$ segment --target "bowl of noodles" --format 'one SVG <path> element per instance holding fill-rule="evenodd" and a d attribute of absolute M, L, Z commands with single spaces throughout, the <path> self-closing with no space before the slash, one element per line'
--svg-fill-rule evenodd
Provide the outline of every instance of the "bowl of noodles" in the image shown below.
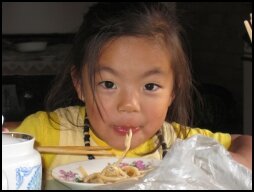
<path fill-rule="evenodd" d="M 72 163 L 56 167 L 52 171 L 52 175 L 54 179 L 55 179 L 69 188 L 79 190 L 86 189 L 90 189 L 100 185 L 104 185 L 121 182 L 129 180 L 138 180 L 149 172 L 153 170 L 159 164 L 160 160 L 151 159 L 145 158 L 124 158 L 120 163 L 118 158 L 111 157 L 113 158 L 103 158 Z"/>

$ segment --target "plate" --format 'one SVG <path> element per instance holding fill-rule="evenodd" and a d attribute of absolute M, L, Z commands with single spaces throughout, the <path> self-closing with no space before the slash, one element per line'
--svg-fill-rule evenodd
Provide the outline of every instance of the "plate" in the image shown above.
<path fill-rule="evenodd" d="M 82 178 L 83 176 L 81 172 L 80 171 L 80 167 L 82 167 L 86 170 L 88 174 L 91 174 L 95 172 L 99 172 L 109 164 L 107 163 L 112 163 L 116 162 L 119 158 L 102 158 L 100 159 L 90 160 L 72 163 L 60 166 L 57 167 L 52 170 L 52 175 L 54 179 L 55 179 L 66 186 L 72 189 L 80 190 L 85 189 L 90 189 L 97 186 L 101 185 L 105 185 L 107 184 L 87 183 L 83 183 L 78 181 L 78 179 Z M 123 159 L 122 163 L 127 163 L 129 164 L 134 163 L 138 161 L 142 163 L 142 164 L 146 166 L 148 165 L 157 166 L 161 160 L 142 158 L 127 158 Z"/>

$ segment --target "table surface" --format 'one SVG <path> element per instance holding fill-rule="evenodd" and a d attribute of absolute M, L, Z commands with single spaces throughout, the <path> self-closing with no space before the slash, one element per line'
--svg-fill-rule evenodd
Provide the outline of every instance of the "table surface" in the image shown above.
<path fill-rule="evenodd" d="M 62 184 L 56 180 L 51 180 L 46 182 L 46 186 L 42 188 L 44 189 L 42 190 L 70 190 L 70 188 Z"/>

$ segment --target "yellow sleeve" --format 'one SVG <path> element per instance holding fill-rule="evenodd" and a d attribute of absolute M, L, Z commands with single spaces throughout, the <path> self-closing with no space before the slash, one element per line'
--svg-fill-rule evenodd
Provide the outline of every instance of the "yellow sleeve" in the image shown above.
<path fill-rule="evenodd" d="M 59 140 L 60 136 L 59 129 L 59 125 L 49 120 L 48 116 L 46 112 L 39 111 L 25 118 L 21 124 L 15 129 L 12 131 L 26 133 L 33 136 L 35 139 L 35 146 L 39 145 L 40 146 L 46 145 L 50 146 L 54 146 L 59 145 Z M 41 153 L 44 166 L 48 167 L 51 163 L 53 160 L 55 155 L 49 154 L 42 154 Z M 57 115 L 53 112 L 54 113 L 51 113 L 52 118 L 57 121 L 58 119 Z"/>
<path fill-rule="evenodd" d="M 214 133 L 209 130 L 205 129 L 198 128 L 194 128 L 186 127 L 187 130 L 186 130 L 188 134 L 187 137 L 188 138 L 194 135 L 199 134 L 212 138 L 216 140 L 221 144 L 228 150 L 231 144 L 231 135 L 227 133 L 223 133 L 219 132 Z M 180 129 L 180 124 L 176 123 L 172 123 L 172 125 L 176 133 L 178 133 Z M 182 133 L 181 135 L 180 133 L 179 138 L 184 139 Z"/>

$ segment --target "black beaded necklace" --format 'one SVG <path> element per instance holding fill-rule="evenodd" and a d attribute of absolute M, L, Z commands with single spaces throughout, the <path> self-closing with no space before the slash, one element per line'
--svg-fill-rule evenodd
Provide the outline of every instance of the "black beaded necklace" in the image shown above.
<path fill-rule="evenodd" d="M 88 119 L 87 114 L 85 115 L 84 126 L 84 132 L 83 130 L 84 136 L 84 140 L 85 146 L 90 146 L 90 135 L 89 133 L 90 123 Z M 88 154 L 88 159 L 91 160 L 96 158 L 91 154 Z"/>
<path fill-rule="evenodd" d="M 90 136 L 89 131 L 90 127 L 90 123 L 88 119 L 87 114 L 85 115 L 84 126 L 84 131 L 83 129 L 84 136 L 84 140 L 85 146 L 90 146 Z M 156 134 L 162 147 L 162 157 L 163 159 L 166 154 L 167 152 L 167 147 L 163 137 L 161 129 L 156 133 Z M 91 160 L 95 159 L 95 158 L 92 154 L 88 154 L 88 159 Z"/>
<path fill-rule="evenodd" d="M 163 159 L 166 154 L 167 152 L 167 146 L 162 133 L 161 128 L 156 134 L 162 147 L 162 157 Z"/>

